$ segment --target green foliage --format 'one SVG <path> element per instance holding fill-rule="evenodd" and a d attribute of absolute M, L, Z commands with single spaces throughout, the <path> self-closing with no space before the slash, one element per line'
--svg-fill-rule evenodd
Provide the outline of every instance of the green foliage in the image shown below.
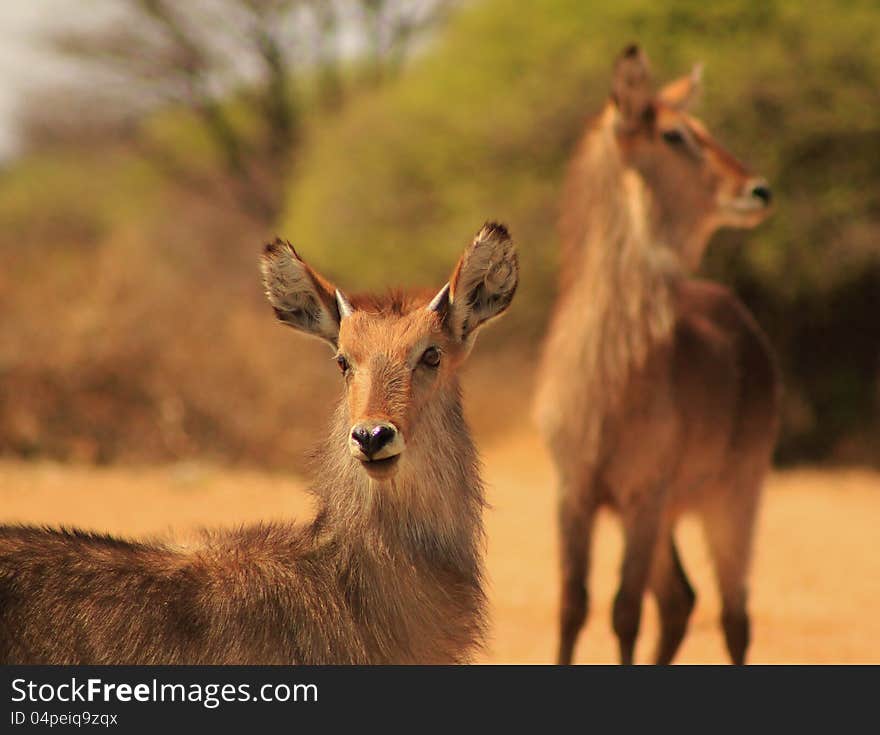
<path fill-rule="evenodd" d="M 3 223 L 0 250 L 7 247 L 18 249 L 36 246 L 94 244 L 124 224 L 147 218 L 160 186 L 156 172 L 140 158 L 115 150 L 54 150 L 28 157 L 0 175 L 0 219 Z"/>
<path fill-rule="evenodd" d="M 405 73 L 384 85 L 352 88 L 344 104 L 328 109 L 311 88 L 300 97 L 304 128 L 290 163 L 284 210 L 277 227 L 319 269 L 353 290 L 403 284 L 441 285 L 469 237 L 489 218 L 508 223 L 521 250 L 522 287 L 510 314 L 485 336 L 480 354 L 490 355 L 492 343 L 514 346 L 510 367 L 501 386 L 495 370 L 484 370 L 491 396 L 508 395 L 520 416 L 528 406 L 526 380 L 555 295 L 558 201 L 565 167 L 588 116 L 599 110 L 607 96 L 612 62 L 624 45 L 636 40 L 647 50 L 659 81 L 679 76 L 700 60 L 705 64 L 705 93 L 696 111 L 726 146 L 771 181 L 778 205 L 773 218 L 753 232 L 722 232 L 711 247 L 705 273 L 733 285 L 769 333 L 783 366 L 787 397 L 781 459 L 879 457 L 880 270 L 880 11 L 868 0 L 679 1 L 487 0 L 466 5 Z M 0 172 L 0 305 L 11 318 L 0 342 L 0 451 L 76 456 L 70 445 L 89 438 L 98 457 L 176 457 L 207 453 L 278 464 L 289 462 L 310 441 L 290 419 L 308 405 L 327 406 L 335 388 L 329 381 L 315 391 L 322 370 L 300 356 L 304 348 L 269 322 L 253 264 L 260 241 L 270 234 L 236 211 L 220 147 L 207 138 L 192 112 L 165 109 L 143 122 L 139 146 L 162 149 L 172 161 L 146 163 L 142 151 L 118 140 L 39 151 Z M 246 147 L 266 137 L 248 90 L 237 90 L 221 108 Z M 278 350 L 286 350 L 282 363 L 298 377 L 279 380 Z M 176 165 L 191 178 L 173 176 Z"/>
<path fill-rule="evenodd" d="M 863 183 L 880 175 L 880 159 L 873 154 L 880 139 L 877 96 L 880 85 L 880 16 L 871 2 L 747 3 L 743 1 L 656 3 L 649 0 L 597 3 L 563 0 L 526 4 L 495 0 L 463 12 L 418 67 L 396 85 L 360 100 L 339 120 L 320 129 L 291 194 L 282 227 L 307 248 L 318 248 L 332 267 L 385 278 L 389 258 L 418 273 L 446 261 L 464 235 L 488 215 L 514 222 L 521 243 L 545 257 L 551 252 L 557 190 L 564 165 L 585 116 L 599 108 L 607 93 L 611 61 L 626 42 L 635 38 L 648 50 L 660 78 L 681 74 L 697 61 L 706 63 L 706 86 L 702 110 L 717 136 L 763 172 L 782 190 L 778 216 L 753 238 L 748 257 L 752 268 L 769 281 L 783 278 L 791 291 L 831 286 L 841 262 L 818 232 L 829 227 L 842 236 L 837 219 L 859 220 L 876 213 L 875 198 Z M 864 237 L 863 246 L 844 254 L 846 260 L 877 255 L 876 240 Z"/>
<path fill-rule="evenodd" d="M 849 346 L 851 358 L 828 356 L 824 377 L 800 371 L 801 350 L 821 350 L 820 335 L 840 335 L 841 331 L 813 329 L 807 320 L 841 321 L 866 312 L 877 281 L 865 277 L 880 259 L 880 104 L 880 14 L 874 1 L 844 0 L 803 3 L 790 0 L 657 3 L 653 0 L 545 0 L 539 3 L 489 0 L 463 10 L 418 64 L 394 85 L 357 100 L 336 121 L 323 121 L 289 194 L 281 229 L 315 262 L 338 278 L 370 285 L 444 275 L 467 236 L 489 217 L 509 222 L 523 257 L 523 290 L 506 328 L 538 336 L 554 292 L 557 203 L 565 166 L 586 117 L 599 109 L 608 92 L 611 63 L 625 44 L 636 40 L 647 50 L 660 81 L 680 75 L 698 61 L 705 63 L 705 92 L 698 110 L 718 139 L 772 182 L 779 203 L 775 216 L 757 231 L 720 236 L 707 265 L 708 274 L 733 283 L 757 312 L 781 353 L 794 407 L 782 451 L 784 456 L 827 456 L 844 423 L 851 427 L 876 414 L 877 342 Z M 862 297 L 840 299 L 858 281 Z M 880 337 L 874 327 L 860 339 Z M 826 418 L 834 429 L 822 435 Z M 845 301 L 850 311 L 833 311 Z"/>

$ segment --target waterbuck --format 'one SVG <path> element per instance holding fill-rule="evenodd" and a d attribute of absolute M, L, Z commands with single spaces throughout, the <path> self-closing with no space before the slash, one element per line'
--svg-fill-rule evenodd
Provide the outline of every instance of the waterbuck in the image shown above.
<path fill-rule="evenodd" d="M 749 641 L 746 581 L 759 495 L 777 435 L 779 381 L 768 341 L 744 305 L 726 287 L 688 277 L 698 265 L 710 237 L 720 226 L 753 227 L 768 215 L 771 190 L 711 138 L 704 125 L 685 111 L 700 79 L 698 71 L 654 92 L 645 55 L 636 47 L 629 47 L 616 62 L 611 99 L 588 126 L 569 168 L 561 216 L 562 249 L 560 291 L 542 357 L 535 404 L 536 419 L 552 453 L 560 484 L 558 502 L 562 580 L 558 661 L 568 664 L 588 611 L 587 580 L 592 529 L 597 509 L 605 504 L 620 516 L 625 538 L 620 583 L 613 605 L 613 624 L 622 663 L 632 663 L 645 589 L 651 589 L 659 606 L 661 633 L 655 661 L 671 662 L 682 640 L 696 599 L 675 548 L 674 525 L 684 510 L 699 514 L 718 579 L 722 603 L 722 626 L 731 660 L 742 664 Z"/>
<path fill-rule="evenodd" d="M 471 349 L 477 329 L 508 308 L 518 281 L 515 249 L 504 226 L 487 223 L 464 252 L 449 281 L 437 294 L 395 292 L 383 297 L 345 295 L 307 265 L 289 244 L 279 240 L 265 247 L 261 267 L 268 297 L 280 322 L 326 341 L 333 347 L 345 390 L 328 437 L 319 451 L 314 485 L 319 510 L 312 524 L 301 526 L 276 524 L 207 533 L 192 549 L 128 541 L 83 532 L 12 526 L 0 527 L 0 662 L 38 664 L 326 664 L 461 663 L 469 661 L 484 639 L 486 602 L 482 586 L 483 496 L 476 451 L 464 420 L 457 371 Z"/>

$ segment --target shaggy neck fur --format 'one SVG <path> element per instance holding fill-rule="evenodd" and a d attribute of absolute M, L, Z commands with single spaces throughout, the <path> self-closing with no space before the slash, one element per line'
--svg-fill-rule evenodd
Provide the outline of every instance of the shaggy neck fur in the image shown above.
<path fill-rule="evenodd" d="M 430 661 L 440 651 L 439 662 L 466 661 L 482 646 L 485 633 L 485 598 L 482 591 L 483 493 L 476 451 L 463 418 L 458 385 L 425 405 L 412 425 L 396 476 L 386 481 L 374 481 L 348 452 L 347 439 L 350 423 L 344 400 L 337 410 L 330 438 L 316 457 L 318 482 L 311 490 L 319 499 L 319 512 L 313 528 L 316 549 L 331 549 L 337 571 L 364 626 L 368 626 L 374 648 L 388 650 L 389 661 Z M 441 657 L 445 648 L 450 657 Z"/>
<path fill-rule="evenodd" d="M 668 338 L 674 326 L 674 294 L 682 275 L 681 267 L 673 252 L 655 241 L 649 229 L 652 205 L 650 194 L 639 175 L 622 162 L 614 132 L 613 111 L 609 107 L 586 134 L 571 167 L 566 185 L 561 225 L 562 245 L 560 296 L 548 340 L 536 406 L 537 419 L 560 453 L 577 445 L 580 461 L 590 464 L 597 462 L 605 418 L 616 409 L 631 375 L 643 366 L 652 348 Z M 580 436 L 561 436 L 562 431 L 580 431 Z M 575 422 L 566 418 L 573 410 L 580 415 Z"/>

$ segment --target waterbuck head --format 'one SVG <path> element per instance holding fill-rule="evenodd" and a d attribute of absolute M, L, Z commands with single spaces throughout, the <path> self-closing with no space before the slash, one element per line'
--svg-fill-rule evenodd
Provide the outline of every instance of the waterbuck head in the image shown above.
<path fill-rule="evenodd" d="M 327 341 L 335 351 L 335 360 L 344 380 L 348 450 L 373 480 L 392 479 L 414 445 L 420 448 L 419 456 L 444 451 L 443 443 L 454 443 L 463 437 L 447 436 L 453 429 L 436 409 L 437 404 L 458 405 L 457 370 L 471 348 L 477 329 L 506 310 L 518 285 L 517 255 L 507 231 L 501 224 L 485 224 L 465 250 L 446 285 L 438 291 L 419 294 L 399 292 L 386 297 L 348 296 L 306 264 L 289 243 L 278 240 L 265 247 L 261 265 L 267 295 L 280 322 Z"/>
<path fill-rule="evenodd" d="M 655 91 L 647 59 L 640 47 L 632 45 L 625 49 L 617 60 L 614 69 L 611 99 L 605 117 L 613 127 L 624 163 L 640 175 L 648 191 L 655 239 L 679 250 L 686 264 L 693 269 L 698 266 L 709 238 L 720 226 L 753 227 L 765 219 L 770 210 L 771 190 L 763 178 L 755 176 L 711 136 L 703 123 L 687 111 L 700 89 L 701 67 Z"/>

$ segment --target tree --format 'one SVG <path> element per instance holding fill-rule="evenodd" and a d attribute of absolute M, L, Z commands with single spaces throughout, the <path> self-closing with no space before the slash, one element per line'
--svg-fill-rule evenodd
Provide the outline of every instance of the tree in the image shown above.
<path fill-rule="evenodd" d="M 49 39 L 52 49 L 79 63 L 84 72 L 75 84 L 35 93 L 21 118 L 32 143 L 45 143 L 53 134 L 80 139 L 88 137 L 87 129 L 123 131 L 141 152 L 180 182 L 211 195 L 217 185 L 226 187 L 242 210 L 260 224 L 271 226 L 280 210 L 283 185 L 292 170 L 303 134 L 302 111 L 306 81 L 316 87 L 315 104 L 326 107 L 340 106 L 346 94 L 343 64 L 348 58 L 364 57 L 368 78 L 378 82 L 398 72 L 419 34 L 437 23 L 452 4 L 449 0 L 191 0 L 185 4 L 166 0 L 128 0 L 96 25 L 52 34 Z M 223 177 L 209 177 L 197 172 L 186 156 L 147 134 L 144 124 L 154 110 L 176 106 L 189 110 L 217 155 Z M 69 102 L 62 117 L 52 99 Z M 243 124 L 234 113 L 243 107 L 249 124 Z"/>

